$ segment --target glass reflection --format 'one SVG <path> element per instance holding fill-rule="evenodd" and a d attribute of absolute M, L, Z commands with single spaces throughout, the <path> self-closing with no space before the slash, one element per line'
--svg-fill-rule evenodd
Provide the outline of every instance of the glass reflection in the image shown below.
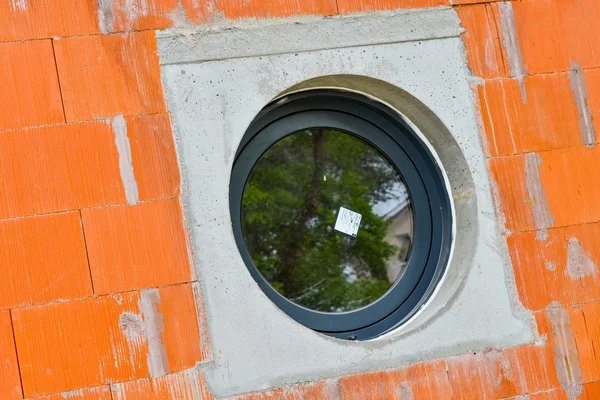
<path fill-rule="evenodd" d="M 410 200 L 405 184 L 394 167 L 379 151 L 363 140 L 344 132 L 329 128 L 314 128 L 289 135 L 272 146 L 259 160 L 252 171 L 245 188 L 242 204 L 242 227 L 246 245 L 254 264 L 263 276 L 278 292 L 295 303 L 314 310 L 326 312 L 345 312 L 365 306 L 380 298 L 403 273 L 410 250 L 413 232 L 413 218 Z M 361 215 L 360 224 L 354 238 L 349 226 L 335 225 L 341 206 Z"/>

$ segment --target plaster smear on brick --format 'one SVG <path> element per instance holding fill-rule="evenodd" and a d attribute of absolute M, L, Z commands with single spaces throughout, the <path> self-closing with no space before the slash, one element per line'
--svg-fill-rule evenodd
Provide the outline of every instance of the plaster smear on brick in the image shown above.
<path fill-rule="evenodd" d="M 575 400 L 582 394 L 582 373 L 577 346 L 571 326 L 570 317 L 568 311 L 562 308 L 560 304 L 555 302 L 551 304 L 546 310 L 546 314 L 551 324 L 555 353 L 555 363 L 558 379 L 561 386 L 567 393 L 568 400 Z"/>
<path fill-rule="evenodd" d="M 568 74 L 570 83 L 570 87 L 574 97 L 574 101 L 578 110 L 580 134 L 583 144 L 587 145 L 588 147 L 593 148 L 596 141 L 596 134 L 593 122 L 592 114 L 589 105 L 589 98 L 587 86 L 583 69 L 577 62 L 571 62 L 571 69 Z"/>
<path fill-rule="evenodd" d="M 120 327 L 127 340 L 128 346 L 129 347 L 130 361 L 131 365 L 135 368 L 136 365 L 135 360 L 135 354 L 145 340 L 143 326 L 143 321 L 141 316 L 132 312 L 123 312 L 120 316 Z M 118 359 L 116 355 L 114 359 Z"/>
<path fill-rule="evenodd" d="M 124 0 L 124 6 L 118 8 L 122 15 L 125 15 L 126 20 L 125 23 L 125 30 L 129 31 L 133 29 L 133 23 L 139 18 L 147 17 L 150 13 L 150 9 L 148 4 L 148 0 Z"/>
<path fill-rule="evenodd" d="M 400 399 L 405 400 L 414 400 L 414 396 L 412 391 L 407 381 L 403 381 L 400 385 L 398 389 L 398 393 L 400 397 Z"/>
<path fill-rule="evenodd" d="M 213 398 L 202 395 L 207 392 L 204 390 L 202 378 L 197 370 L 189 370 L 178 373 L 176 373 L 154 379 L 145 379 L 134 381 L 112 384 L 111 389 L 114 400 L 125 400 L 129 399 L 128 394 L 132 394 L 135 399 L 141 393 L 149 395 L 157 395 L 157 392 L 167 395 L 170 400 L 209 400 Z"/>
<path fill-rule="evenodd" d="M 76 390 L 62 393 L 61 396 L 62 398 L 67 399 L 76 397 L 81 396 L 85 395 L 84 394 L 82 389 L 78 389 L 80 390 Z"/>
<path fill-rule="evenodd" d="M 577 280 L 590 276 L 597 277 L 597 267 L 584 250 L 577 238 L 573 237 L 569 239 L 567 250 L 567 264 L 565 273 L 572 279 Z"/>
<path fill-rule="evenodd" d="M 510 75 L 518 80 L 521 91 L 523 104 L 527 102 L 527 98 L 525 86 L 523 79 L 526 74 L 521 51 L 517 36 L 514 13 L 511 2 L 503 2 L 498 4 L 501 11 L 500 20 L 502 31 L 502 39 L 508 60 Z"/>
<path fill-rule="evenodd" d="M 27 7 L 27 0 L 11 0 L 11 5 L 14 11 L 26 11 Z"/>
<path fill-rule="evenodd" d="M 139 194 L 138 187 L 134 172 L 130 142 L 127 133 L 127 125 L 123 115 L 119 115 L 109 120 L 115 136 L 115 143 L 119 157 L 119 166 L 120 174 L 128 204 L 132 205 L 137 203 L 139 199 Z"/>
<path fill-rule="evenodd" d="M 536 153 L 528 153 L 525 157 L 525 169 L 526 187 L 528 192 L 533 213 L 534 223 L 538 230 L 536 234 L 538 240 L 546 240 L 548 236 L 547 228 L 552 227 L 555 222 L 554 218 L 550 212 L 545 193 L 541 182 L 541 178 L 539 168 L 542 163 L 541 157 Z"/>
<path fill-rule="evenodd" d="M 159 293 L 157 289 L 150 289 L 142 291 L 139 303 L 139 307 L 143 317 L 143 330 L 145 337 L 148 342 L 148 366 L 151 377 L 158 377 L 169 373 L 168 360 L 162 336 L 164 330 L 163 315 L 158 311 L 157 307 L 161 301 Z"/>
<path fill-rule="evenodd" d="M 112 8 L 112 4 L 111 0 L 97 0 L 98 10 L 98 22 L 100 30 L 104 34 L 108 34 L 114 32 L 114 14 Z"/>
<path fill-rule="evenodd" d="M 63 392 L 60 396 L 65 399 L 70 399 L 77 398 L 85 396 L 89 394 L 102 394 L 100 393 L 108 394 L 109 389 L 107 389 L 109 388 L 105 386 L 103 387 L 99 387 L 87 389 L 80 389 L 67 392 Z"/>
<path fill-rule="evenodd" d="M 120 323 L 121 329 L 125 335 L 129 340 L 138 340 L 143 334 L 143 321 L 141 317 L 137 314 L 130 312 L 123 312 L 120 317 Z"/>

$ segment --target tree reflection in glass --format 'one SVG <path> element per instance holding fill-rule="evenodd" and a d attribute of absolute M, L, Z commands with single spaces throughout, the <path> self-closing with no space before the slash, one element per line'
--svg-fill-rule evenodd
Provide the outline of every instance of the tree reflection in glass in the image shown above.
<path fill-rule="evenodd" d="M 405 184 L 394 167 L 377 149 L 358 137 L 330 128 L 314 128 L 291 134 L 270 147 L 254 166 L 245 188 L 242 204 L 242 228 L 247 248 L 254 264 L 266 280 L 281 294 L 295 303 L 313 310 L 328 312 L 341 312 L 354 310 L 372 303 L 384 294 L 403 272 L 412 242 L 413 220 L 410 199 Z M 333 229 L 341 206 L 363 215 L 356 238 Z"/>

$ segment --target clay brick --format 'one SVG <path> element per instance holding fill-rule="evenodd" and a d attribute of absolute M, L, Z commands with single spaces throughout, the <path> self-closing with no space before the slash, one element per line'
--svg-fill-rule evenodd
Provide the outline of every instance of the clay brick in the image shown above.
<path fill-rule="evenodd" d="M 514 394 L 520 394 L 531 393 L 553 389 L 560 385 L 555 368 L 554 359 L 554 354 L 550 346 L 543 344 L 538 345 L 526 345 L 508 348 L 503 351 L 505 360 L 502 364 L 502 375 L 500 387 L 505 386 L 500 390 L 496 390 L 497 398 L 509 396 L 513 385 L 516 390 Z"/>
<path fill-rule="evenodd" d="M 217 2 L 218 12 L 222 12 L 225 17 L 230 19 L 249 18 L 261 18 L 268 17 L 272 18 L 306 14 L 325 15 L 332 15 L 337 14 L 336 0 L 276 0 L 272 1 L 254 0 L 243 1 L 233 0 L 220 0 Z"/>
<path fill-rule="evenodd" d="M 14 339 L 10 314 L 8 311 L 0 311 L 0 392 L 3 400 L 19 400 L 23 398 L 22 394 L 20 378 Z"/>
<path fill-rule="evenodd" d="M 58 36 L 74 36 L 99 33 L 98 24 L 98 11 L 95 1 L 83 0 L 24 1 L 0 0 L 0 41 L 9 41 L 46 38 Z"/>
<path fill-rule="evenodd" d="M 191 281 L 192 277 L 180 207 L 177 199 L 171 199 L 138 204 L 134 206 L 123 206 L 83 210 L 82 215 L 90 265 L 95 292 L 99 294 L 104 294 Z"/>
<path fill-rule="evenodd" d="M 544 240 L 539 240 L 534 232 L 513 235 L 507 238 L 508 246 L 515 274 L 515 278 L 520 300 L 527 309 L 538 310 L 545 308 L 553 302 L 559 302 L 563 304 L 581 303 L 591 300 L 600 300 L 600 279 L 597 266 L 600 261 L 600 224 L 595 223 L 552 229 L 548 230 L 548 237 Z"/>
<path fill-rule="evenodd" d="M 600 398 L 600 382 L 595 382 L 582 385 L 581 387 L 570 388 L 570 395 L 569 397 L 564 389 L 556 389 L 551 391 L 529 394 L 527 398 L 520 397 L 516 397 L 507 400 L 570 400 L 576 397 L 579 400 L 596 400 Z"/>
<path fill-rule="evenodd" d="M 583 383 L 594 382 L 600 380 L 600 327 L 598 323 L 600 320 L 600 302 L 594 301 L 578 306 L 573 306 L 569 307 L 571 325 L 575 339 L 581 371 Z"/>
<path fill-rule="evenodd" d="M 179 196 L 180 180 L 177 159 L 169 117 L 166 113 L 147 116 L 135 117 L 126 119 L 127 123 L 127 134 L 130 141 L 133 167 L 139 191 L 139 200 L 147 200 Z"/>
<path fill-rule="evenodd" d="M 497 158 L 489 160 L 490 172 L 497 185 L 497 191 L 501 212 L 500 217 L 506 220 L 506 229 L 512 232 L 586 223 L 600 220 L 600 208 L 596 207 L 600 199 L 600 184 L 594 177 L 600 163 L 600 147 L 589 148 L 584 146 L 529 154 Z M 538 223 L 535 223 L 534 210 L 542 211 L 542 216 L 538 215 Z M 539 196 L 538 189 L 543 189 L 543 196 Z M 525 171 L 527 164 L 529 173 Z M 535 170 L 539 171 L 538 177 Z"/>
<path fill-rule="evenodd" d="M 0 255 L 0 309 L 73 298 L 85 297 L 92 294 L 90 278 L 79 212 L 62 213 L 0 221 L 0 241 L 3 245 Z"/>
<path fill-rule="evenodd" d="M 103 16 L 100 28 L 104 34 L 116 32 L 138 30 L 163 29 L 172 26 L 175 20 L 185 18 L 183 12 L 178 9 L 178 0 L 111 0 L 106 2 L 106 6 L 100 8 L 99 15 Z"/>
<path fill-rule="evenodd" d="M 0 114 L 0 130 L 6 129 L 49 124 L 54 124 L 64 122 L 63 110 L 59 85 L 55 64 L 52 44 L 50 40 L 6 43 L 0 43 L 0 88 L 0 103 L 2 107 Z M 2 23 L 0 16 L 0 27 Z"/>
<path fill-rule="evenodd" d="M 192 290 L 189 284 L 156 289 L 44 305 L 14 310 L 12 315 L 19 362 L 25 396 L 36 396 L 137 379 L 160 376 L 181 368 L 193 368 L 197 362 L 201 363 L 196 316 L 189 308 Z M 184 355 L 184 359 L 177 359 L 178 355 Z"/>
<path fill-rule="evenodd" d="M 556 226 L 584 223 L 600 220 L 600 209 L 598 205 L 600 198 L 600 182 L 595 178 L 600 162 L 600 145 L 591 149 L 584 147 L 579 147 L 540 153 L 542 161 L 540 168 L 540 173 L 550 210 L 556 221 Z"/>
<path fill-rule="evenodd" d="M 551 389 L 558 386 L 558 381 L 553 369 L 552 349 L 547 346 L 526 345 L 507 349 L 503 353 L 493 350 L 489 352 L 463 355 L 447 359 L 449 379 L 455 399 L 494 399 L 514 396 Z"/>
<path fill-rule="evenodd" d="M 36 400 L 62 400 L 66 399 L 75 400 L 112 400 L 111 397 L 110 386 L 104 386 L 88 389 L 82 389 L 66 392 L 59 394 L 44 396 L 36 398 Z"/>
<path fill-rule="evenodd" d="M 600 330 L 597 323 L 600 313 L 600 303 L 596 301 L 579 305 L 562 307 L 559 303 L 553 303 L 548 309 L 534 313 L 540 333 L 548 338 L 548 343 L 554 347 L 555 352 L 554 356 L 555 368 L 561 377 L 559 385 L 573 395 L 569 399 L 581 394 L 577 399 L 597 399 L 600 394 L 600 386 L 598 382 L 600 374 L 600 358 L 598 351 L 598 347 L 600 343 Z M 561 394 L 548 399 L 562 399 L 566 397 Z"/>
<path fill-rule="evenodd" d="M 455 7 L 455 9 L 463 27 L 467 31 L 461 35 L 467 50 L 467 56 L 469 65 L 474 75 L 483 78 L 494 78 L 509 75 L 503 62 L 501 49 L 495 21 L 492 13 L 488 5 L 482 4 L 478 5 Z"/>
<path fill-rule="evenodd" d="M 495 196 L 498 209 L 499 219 L 505 225 L 500 229 L 505 233 L 512 233 L 535 229 L 533 214 L 530 198 L 525 181 L 525 155 L 516 155 L 490 159 L 488 162 L 491 177 L 495 184 L 492 186 Z"/>
<path fill-rule="evenodd" d="M 165 106 L 162 91 L 154 31 L 125 33 L 102 36 L 91 36 L 63 39 L 55 42 L 56 59 L 60 78 L 67 121 L 88 120 L 119 115 L 129 116 L 141 114 L 150 114 L 165 111 Z"/>
<path fill-rule="evenodd" d="M 160 378 L 139 380 L 112 385 L 113 396 L 113 400 L 145 400 L 149 399 L 158 400 L 171 400 L 175 399 L 188 400 L 196 399 L 207 400 L 214 400 L 213 396 L 206 389 L 202 375 L 196 371 L 189 371 L 181 373 L 166 375 Z"/>
<path fill-rule="evenodd" d="M 516 31 L 526 71 L 530 74 L 545 72 L 562 71 L 570 69 L 572 61 L 579 63 L 583 68 L 587 68 L 600 66 L 600 52 L 589 50 L 595 48 L 597 41 L 596 37 L 597 23 L 600 19 L 600 2 L 594 1 L 586 1 L 568 0 L 562 1 L 529 0 L 525 1 L 511 2 L 514 13 Z"/>
<path fill-rule="evenodd" d="M 390 10 L 403 8 L 416 8 L 435 7 L 443 5 L 451 5 L 447 0 L 374 0 L 370 1 L 358 0 L 338 0 L 338 8 L 340 14 L 384 10 Z"/>
<path fill-rule="evenodd" d="M 446 361 L 436 361 L 429 363 L 418 364 L 399 370 L 360 374 L 340 378 L 340 400 L 360 400 L 364 399 L 379 400 L 403 400 L 408 398 L 423 399 L 433 399 L 452 398 L 452 394 L 446 371 Z"/>
<path fill-rule="evenodd" d="M 84 207 L 121 203 L 126 201 L 119 169 L 118 155 L 115 143 L 115 136 L 108 124 L 101 122 L 61 125 L 4 132 L 0 134 L 0 174 L 3 180 L 3 194 L 0 198 L 0 218 L 20 216 L 76 209 Z"/>
<path fill-rule="evenodd" d="M 478 87 L 482 118 L 485 130 L 486 155 L 495 156 L 582 145 L 578 116 L 578 110 L 575 104 L 567 72 L 524 77 L 522 89 L 517 79 L 490 80 Z"/>
<path fill-rule="evenodd" d="M 228 400 L 339 400 L 337 382 L 333 381 L 322 381 L 316 383 L 283 388 L 273 390 L 242 395 Z"/>
<path fill-rule="evenodd" d="M 488 356 L 480 354 L 469 354 L 447 359 L 448 367 L 448 377 L 454 395 L 454 399 L 459 400 L 476 399 L 485 400 L 494 398 L 493 387 L 494 383 L 490 382 L 487 371 L 486 365 L 492 363 L 488 360 L 492 357 L 499 357 L 497 353 L 495 352 Z"/>
<path fill-rule="evenodd" d="M 590 383 L 583 385 L 583 390 L 581 395 L 578 400 L 595 400 L 600 398 L 600 382 L 592 382 L 594 383 Z"/>
<path fill-rule="evenodd" d="M 159 289 L 160 301 L 157 306 L 158 312 L 164 316 L 164 346 L 167 357 L 169 372 L 178 372 L 196 366 L 197 363 L 209 361 L 211 356 L 210 344 L 207 336 L 209 332 L 201 332 L 198 325 L 207 323 L 203 320 L 198 321 L 199 317 L 197 310 L 196 301 L 202 300 L 194 298 L 194 290 L 190 284 L 163 287 Z"/>

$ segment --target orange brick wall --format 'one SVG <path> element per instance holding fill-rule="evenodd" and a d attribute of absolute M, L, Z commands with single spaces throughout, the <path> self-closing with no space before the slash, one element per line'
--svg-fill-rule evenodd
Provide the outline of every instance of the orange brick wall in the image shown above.
<path fill-rule="evenodd" d="M 599 150 L 594 122 L 600 120 L 600 52 L 596 33 L 600 19 L 600 0 L 525 0 L 506 2 L 467 0 L 0 0 L 0 231 L 0 400 L 35 398 L 50 400 L 212 399 L 197 366 L 211 362 L 211 351 L 199 286 L 195 281 L 179 197 L 180 181 L 172 134 L 163 96 L 154 30 L 182 24 L 218 23 L 224 19 L 279 17 L 301 14 L 331 15 L 387 9 L 453 6 L 462 21 L 468 61 L 475 77 L 473 90 L 478 106 L 482 139 L 492 178 L 498 213 L 507 241 L 521 303 L 534 313 L 541 340 L 535 344 L 471 353 L 388 371 L 363 374 L 240 396 L 244 399 L 520 399 L 600 399 L 600 223 Z M 132 173 L 136 187 L 128 187 L 123 178 Z"/>

